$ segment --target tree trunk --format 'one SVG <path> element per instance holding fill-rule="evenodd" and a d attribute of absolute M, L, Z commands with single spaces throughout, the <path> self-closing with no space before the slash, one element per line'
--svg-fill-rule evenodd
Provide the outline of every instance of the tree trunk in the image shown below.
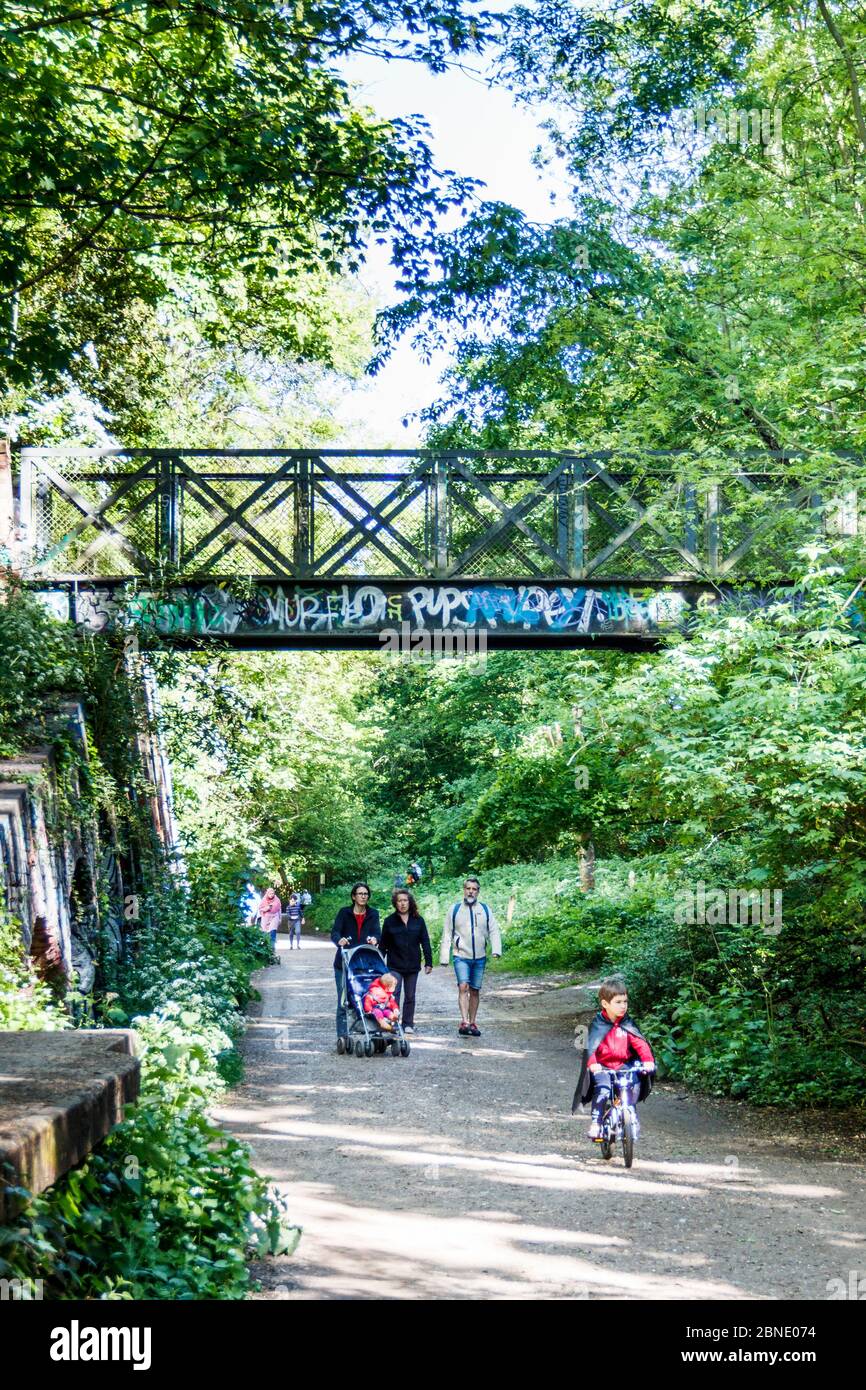
<path fill-rule="evenodd" d="M 592 892 L 595 888 L 595 851 L 592 839 L 587 839 L 581 843 L 579 851 L 580 881 L 581 892 Z"/>

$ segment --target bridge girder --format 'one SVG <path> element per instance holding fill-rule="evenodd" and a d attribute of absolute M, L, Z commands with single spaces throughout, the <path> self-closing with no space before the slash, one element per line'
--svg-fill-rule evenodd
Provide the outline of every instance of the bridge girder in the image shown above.
<path fill-rule="evenodd" d="M 193 647 L 223 643 L 242 648 L 355 648 L 416 655 L 474 654 L 495 647 L 615 647 L 634 650 L 656 645 L 666 635 L 686 631 L 697 613 L 724 605 L 753 608 L 772 601 L 767 590 L 744 591 L 707 584 L 641 584 L 620 580 L 595 585 L 526 580 L 506 584 L 493 582 L 390 581 L 318 584 L 273 580 L 224 587 L 203 581 L 191 581 L 157 590 L 134 587 L 120 578 L 95 585 L 74 581 L 38 588 L 44 603 L 58 616 L 89 632 L 121 630 L 135 636 L 141 645 L 166 643 Z"/>

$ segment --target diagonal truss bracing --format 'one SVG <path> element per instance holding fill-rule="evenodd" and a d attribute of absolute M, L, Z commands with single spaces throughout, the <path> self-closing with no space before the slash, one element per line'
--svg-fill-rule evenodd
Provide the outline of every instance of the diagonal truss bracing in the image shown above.
<path fill-rule="evenodd" d="M 796 572 L 796 552 L 819 533 L 843 544 L 864 540 L 863 460 L 849 455 L 826 456 L 820 467 L 805 456 L 741 455 L 700 459 L 681 452 L 626 455 L 545 451 L 266 449 L 80 450 L 70 446 L 62 449 L 20 449 L 16 457 L 25 573 L 31 579 L 152 578 L 163 573 L 221 581 L 234 576 L 332 581 L 386 578 L 521 582 L 616 577 L 633 582 L 714 580 L 781 581 Z"/>

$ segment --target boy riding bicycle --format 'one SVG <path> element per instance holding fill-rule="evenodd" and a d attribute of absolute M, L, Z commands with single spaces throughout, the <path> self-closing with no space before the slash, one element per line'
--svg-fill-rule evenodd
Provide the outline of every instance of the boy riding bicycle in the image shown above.
<path fill-rule="evenodd" d="M 632 1106 L 646 1098 L 651 1089 L 655 1063 L 652 1050 L 638 1027 L 629 1016 L 627 987 L 622 977 L 614 976 L 604 980 L 599 988 L 600 1009 L 590 1025 L 580 1073 L 572 1107 L 573 1114 L 580 1104 L 592 1103 L 592 1121 L 587 1135 L 596 1143 L 602 1142 L 602 1119 L 611 1100 L 615 1082 L 610 1073 L 624 1073 L 638 1060 L 641 1065 L 641 1073 L 630 1080 L 625 1093 L 627 1103 Z"/>

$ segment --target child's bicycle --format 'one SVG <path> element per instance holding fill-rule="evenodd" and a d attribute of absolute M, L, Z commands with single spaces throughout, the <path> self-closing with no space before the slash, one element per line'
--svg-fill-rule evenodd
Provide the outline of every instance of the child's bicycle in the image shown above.
<path fill-rule="evenodd" d="M 612 1082 L 612 1093 L 600 1120 L 601 1132 L 600 1145 L 602 1157 L 608 1161 L 612 1156 L 614 1147 L 621 1140 L 625 1168 L 631 1168 L 633 1161 L 635 1141 L 639 1128 L 635 1107 L 628 1100 L 629 1087 L 635 1083 L 643 1069 L 642 1064 L 633 1064 L 616 1071 L 606 1071 Z"/>

